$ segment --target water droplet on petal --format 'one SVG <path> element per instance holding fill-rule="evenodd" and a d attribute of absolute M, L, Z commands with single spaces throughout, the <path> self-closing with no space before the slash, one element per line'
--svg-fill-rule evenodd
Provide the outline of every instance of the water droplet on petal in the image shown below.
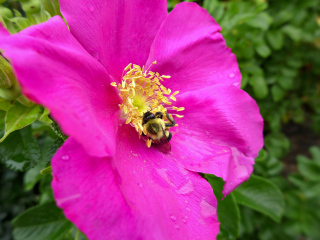
<path fill-rule="evenodd" d="M 175 227 L 178 231 L 179 229 L 179 227 L 176 223 Z"/>
<path fill-rule="evenodd" d="M 216 212 L 216 208 L 206 201 L 205 198 L 203 198 L 200 204 L 201 210 L 201 214 L 205 217 L 210 217 L 215 216 L 217 211 Z"/>
<path fill-rule="evenodd" d="M 63 161 L 64 160 L 69 160 L 69 156 L 67 155 L 65 155 L 61 157 Z"/>
<path fill-rule="evenodd" d="M 142 183 L 138 183 L 139 188 L 140 187 L 143 187 L 143 184 Z"/>
<path fill-rule="evenodd" d="M 187 180 L 189 181 L 183 186 L 177 190 L 177 193 L 183 195 L 190 195 L 193 191 L 194 190 L 192 181 L 191 180 Z"/>
<path fill-rule="evenodd" d="M 170 216 L 170 217 L 172 221 L 176 221 L 176 217 L 173 215 Z"/>
<path fill-rule="evenodd" d="M 190 202 L 187 200 L 185 200 L 185 203 L 188 204 Z"/>
<path fill-rule="evenodd" d="M 230 78 L 234 78 L 235 76 L 234 72 L 233 74 L 232 72 L 229 76 Z"/>
<path fill-rule="evenodd" d="M 190 208 L 186 208 L 186 210 L 190 212 Z"/>
<path fill-rule="evenodd" d="M 181 220 L 184 222 L 182 223 L 187 223 L 187 220 L 185 219 Z"/>

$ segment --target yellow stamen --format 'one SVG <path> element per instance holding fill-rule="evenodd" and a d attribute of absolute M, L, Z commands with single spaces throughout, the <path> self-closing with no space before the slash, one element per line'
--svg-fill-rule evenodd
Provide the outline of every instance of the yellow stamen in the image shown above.
<path fill-rule="evenodd" d="M 121 83 L 112 82 L 111 85 L 118 88 L 119 94 L 123 101 L 119 106 L 122 111 L 122 116 L 126 117 L 126 124 L 131 124 L 139 134 L 139 138 L 142 134 L 147 135 L 146 127 L 142 125 L 142 118 L 144 113 L 151 110 L 153 113 L 162 112 L 164 120 L 167 123 L 171 122 L 167 119 L 166 114 L 167 110 L 166 105 L 171 105 L 172 103 L 169 99 L 176 101 L 175 95 L 179 94 L 179 90 L 171 94 L 171 90 L 162 85 L 160 81 L 164 81 L 164 79 L 170 79 L 170 76 L 165 75 L 161 75 L 157 72 L 148 71 L 152 65 L 145 70 L 145 67 L 130 63 L 130 64 L 125 67 Z M 169 110 L 183 111 L 184 107 L 173 107 Z M 148 139 L 146 143 L 149 148 L 151 146 L 152 140 Z M 183 117 L 182 115 L 172 114 L 179 118 Z M 152 64 L 157 64 L 155 60 Z"/>
<path fill-rule="evenodd" d="M 168 79 L 172 77 L 170 76 L 166 75 L 162 75 L 161 78 L 163 78 Z"/>
<path fill-rule="evenodd" d="M 186 109 L 183 107 L 178 108 L 173 106 L 172 108 L 179 112 L 180 111 L 182 111 Z"/>

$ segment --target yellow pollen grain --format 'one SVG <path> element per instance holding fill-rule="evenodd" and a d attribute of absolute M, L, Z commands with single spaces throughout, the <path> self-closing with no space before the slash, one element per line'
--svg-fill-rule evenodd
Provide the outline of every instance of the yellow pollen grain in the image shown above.
<path fill-rule="evenodd" d="M 149 139 L 146 141 L 146 145 L 149 149 L 151 147 L 152 141 L 153 140 Z"/>
<path fill-rule="evenodd" d="M 142 117 L 145 112 L 150 111 L 154 113 L 158 112 L 162 112 L 165 123 L 170 123 L 166 116 L 167 106 L 172 104 L 171 100 L 176 101 L 175 95 L 179 94 L 179 90 L 171 94 L 171 90 L 162 85 L 161 81 L 163 81 L 171 78 L 167 75 L 161 75 L 157 72 L 149 71 L 149 69 L 152 65 L 148 68 L 146 70 L 144 65 L 142 68 L 138 65 L 130 63 L 124 69 L 121 83 L 112 82 L 111 86 L 117 87 L 119 91 L 119 95 L 123 101 L 119 106 L 122 111 L 121 116 L 126 118 L 126 124 L 132 125 L 140 135 L 148 135 L 145 126 L 142 126 Z M 179 112 L 184 110 L 183 106 L 179 108 L 173 107 L 169 109 Z M 149 139 L 146 144 L 149 148 L 151 146 L 152 140 Z M 179 118 L 184 116 L 173 114 Z M 152 64 L 157 64 L 155 60 Z"/>

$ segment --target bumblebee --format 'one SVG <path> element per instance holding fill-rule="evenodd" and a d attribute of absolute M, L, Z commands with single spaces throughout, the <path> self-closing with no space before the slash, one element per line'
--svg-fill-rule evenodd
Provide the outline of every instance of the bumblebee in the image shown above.
<path fill-rule="evenodd" d="M 148 137 L 152 140 L 152 143 L 156 144 L 160 151 L 166 153 L 170 152 L 171 150 L 171 145 L 169 141 L 171 140 L 172 136 L 171 131 L 170 133 L 168 129 L 175 126 L 175 122 L 166 111 L 166 115 L 167 119 L 172 123 L 165 123 L 163 119 L 163 113 L 161 112 L 152 113 L 151 110 L 144 113 L 142 119 L 142 125 L 145 125 Z"/>

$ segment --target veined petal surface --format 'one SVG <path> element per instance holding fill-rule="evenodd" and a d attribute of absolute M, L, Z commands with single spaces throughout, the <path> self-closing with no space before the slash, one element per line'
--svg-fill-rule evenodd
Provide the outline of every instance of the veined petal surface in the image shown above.
<path fill-rule="evenodd" d="M 180 119 L 176 119 L 179 126 L 171 129 L 173 136 L 171 142 L 172 148 L 171 157 L 175 159 L 189 170 L 213 174 L 224 179 L 226 183 L 224 187 L 224 194 L 228 194 L 235 188 L 244 181 L 248 179 L 253 170 L 254 159 L 263 145 L 263 121 L 256 103 L 246 92 L 232 85 L 214 85 L 214 86 L 186 93 L 180 95 L 175 105 L 178 107 L 185 107 L 183 113 L 184 117 Z"/>
<path fill-rule="evenodd" d="M 4 51 L 4 56 L 8 58 L 11 62 L 24 94 L 33 101 L 50 109 L 51 114 L 55 120 L 59 123 L 64 133 L 71 135 L 84 146 L 88 153 L 97 156 L 106 156 L 114 154 L 115 148 L 115 139 L 120 113 L 117 103 L 121 103 L 119 97 L 114 89 L 110 84 L 111 80 L 103 66 L 90 55 L 86 51 L 69 32 L 67 27 L 64 22 L 60 17 L 54 17 L 47 22 L 39 25 L 33 26 L 17 34 L 0 38 L 0 49 Z"/>
<path fill-rule="evenodd" d="M 92 240 L 116 239 L 127 240 L 166 240 L 175 239 L 180 240 L 209 239 L 215 239 L 219 229 L 216 212 L 217 203 L 211 187 L 206 180 L 202 178 L 196 173 L 186 170 L 180 166 L 172 159 L 155 148 L 148 149 L 142 140 L 131 140 L 136 138 L 137 134 L 131 126 L 123 124 L 119 129 L 118 138 L 119 145 L 115 158 L 98 158 L 89 156 L 78 143 L 71 138 L 62 146 L 54 157 L 52 163 L 54 179 L 52 185 L 57 205 L 63 209 L 66 216 L 73 222 Z"/>
<path fill-rule="evenodd" d="M 152 66 L 151 70 L 162 74 L 171 76 L 171 79 L 165 81 L 164 85 L 174 91 L 186 92 L 195 90 L 217 84 L 233 84 L 240 88 L 241 76 L 236 57 L 226 45 L 225 41 L 220 33 L 221 28 L 209 14 L 208 12 L 195 3 L 179 3 L 173 10 L 164 21 L 159 30 L 151 47 L 150 54 L 146 66 L 149 66 L 153 61 L 157 61 L 157 64 Z"/>
<path fill-rule="evenodd" d="M 162 22 L 167 15 L 167 0 L 154 0 L 150 1 L 140 0 L 60 0 L 61 11 L 68 23 L 71 32 L 89 53 L 102 63 L 116 82 L 120 82 L 123 69 L 130 63 L 137 64 L 141 66 L 146 62 L 152 42 Z"/>

